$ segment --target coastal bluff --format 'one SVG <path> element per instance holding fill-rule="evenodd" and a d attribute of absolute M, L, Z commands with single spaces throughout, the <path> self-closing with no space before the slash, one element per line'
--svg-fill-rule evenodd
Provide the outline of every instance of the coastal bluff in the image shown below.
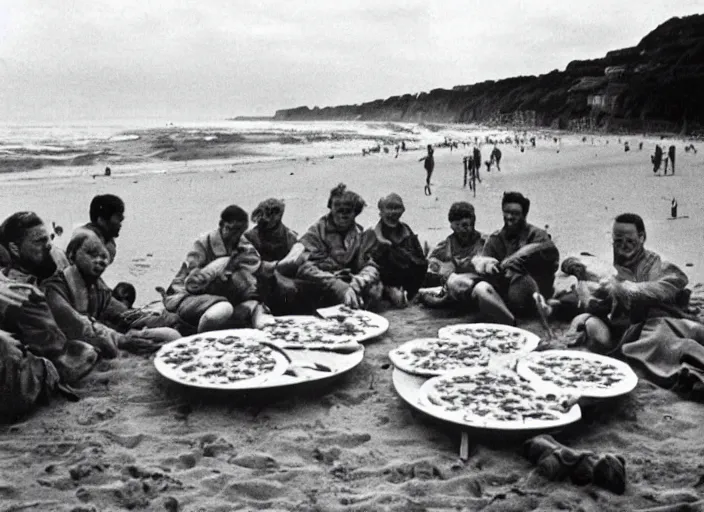
<path fill-rule="evenodd" d="M 310 108 L 306 106 L 276 111 L 274 120 L 335 120 L 449 123 L 474 123 L 583 130 L 673 132 L 685 134 L 704 134 L 704 100 L 700 92 L 704 86 L 704 13 L 680 18 L 673 17 L 648 34 L 634 47 L 610 51 L 600 59 L 571 61 L 563 71 L 556 70 L 537 76 L 521 76 L 411 94 L 405 94 L 359 104 Z"/>

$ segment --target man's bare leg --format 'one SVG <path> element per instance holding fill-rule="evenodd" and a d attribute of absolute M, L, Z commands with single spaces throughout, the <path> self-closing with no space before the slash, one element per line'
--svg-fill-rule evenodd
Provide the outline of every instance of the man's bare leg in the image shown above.
<path fill-rule="evenodd" d="M 227 327 L 234 310 L 233 306 L 228 302 L 218 302 L 206 310 L 199 320 L 198 329 L 198 333 L 221 329 Z"/>
<path fill-rule="evenodd" d="M 477 301 L 479 311 L 482 317 L 504 324 L 511 325 L 515 325 L 516 321 L 514 316 L 494 288 L 489 284 L 485 282 L 480 282 L 474 288 L 471 297 Z"/>

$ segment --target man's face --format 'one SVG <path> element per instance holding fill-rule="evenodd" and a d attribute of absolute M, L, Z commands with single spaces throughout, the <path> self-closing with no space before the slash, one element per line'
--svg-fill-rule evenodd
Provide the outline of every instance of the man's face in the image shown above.
<path fill-rule="evenodd" d="M 349 201 L 343 201 L 338 198 L 332 200 L 331 210 L 333 221 L 337 227 L 342 230 L 348 230 L 354 223 L 355 217 L 353 204 Z"/>
<path fill-rule="evenodd" d="M 248 222 L 243 222 L 234 221 L 232 222 L 224 222 L 221 224 L 220 231 L 224 242 L 228 245 L 233 245 L 239 242 L 239 240 L 248 228 Z"/>
<path fill-rule="evenodd" d="M 276 206 L 271 206 L 262 208 L 260 216 L 257 222 L 258 227 L 263 230 L 272 230 L 278 227 L 282 221 L 283 212 L 280 207 Z"/>
<path fill-rule="evenodd" d="M 15 255 L 18 259 L 21 266 L 29 270 L 35 270 L 44 268 L 51 260 L 51 239 L 47 228 L 43 225 L 39 225 L 28 230 L 26 235 L 17 247 L 17 251 Z"/>
<path fill-rule="evenodd" d="M 514 231 L 520 229 L 525 224 L 526 216 L 524 215 L 522 206 L 517 203 L 505 203 L 502 208 L 504 223 L 505 228 L 510 231 Z"/>
<path fill-rule="evenodd" d="M 122 226 L 122 222 L 125 220 L 124 212 L 114 214 L 106 220 L 101 219 L 103 224 L 103 228 L 107 236 L 114 238 L 118 237 Z"/>
<path fill-rule="evenodd" d="M 459 219 L 450 222 L 450 226 L 453 232 L 462 240 L 466 240 L 473 234 L 475 222 L 472 218 L 467 217 Z"/>
<path fill-rule="evenodd" d="M 109 254 L 102 241 L 95 236 L 87 238 L 82 245 L 76 252 L 74 259 L 74 263 L 80 272 L 84 277 L 96 279 L 102 275 L 107 267 L 109 262 Z"/>
<path fill-rule="evenodd" d="M 645 241 L 645 237 L 643 233 L 639 233 L 635 225 L 628 223 L 622 223 L 616 222 L 613 227 L 612 236 L 612 243 L 615 256 L 620 259 L 628 259 L 637 253 L 643 246 Z"/>
<path fill-rule="evenodd" d="M 380 210 L 380 214 L 381 220 L 386 226 L 393 228 L 397 227 L 400 223 L 400 219 L 404 212 L 404 208 L 402 205 L 393 203 L 384 204 Z"/>

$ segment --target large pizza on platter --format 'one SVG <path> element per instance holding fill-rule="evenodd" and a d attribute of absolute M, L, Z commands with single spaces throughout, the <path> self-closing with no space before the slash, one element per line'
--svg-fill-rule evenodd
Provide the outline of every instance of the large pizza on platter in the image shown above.
<path fill-rule="evenodd" d="M 636 387 L 638 379 L 630 366 L 623 362 L 609 357 L 593 353 L 571 350 L 549 350 L 530 354 L 518 361 L 516 371 L 522 376 L 532 382 L 545 382 L 553 385 L 566 392 L 580 395 L 584 397 L 605 398 L 627 394 Z"/>
<path fill-rule="evenodd" d="M 431 378 L 422 385 L 419 391 L 419 407 L 426 412 L 441 419 L 473 427 L 506 430 L 526 430 L 551 428 L 575 422 L 581 418 L 581 411 L 576 402 L 576 397 L 564 393 L 549 385 L 532 383 L 523 379 L 516 373 L 506 368 L 475 368 L 454 371 L 443 375 Z"/>
<path fill-rule="evenodd" d="M 268 335 L 270 342 L 281 348 L 290 349 L 328 350 L 342 352 L 353 352 L 360 348 L 358 341 L 359 337 L 363 334 L 363 330 L 353 325 L 333 320 L 325 319 L 313 316 L 295 315 L 275 317 L 273 322 L 262 327 L 262 331 Z"/>
<path fill-rule="evenodd" d="M 460 339 L 420 338 L 405 343 L 389 352 L 389 358 L 395 367 L 407 373 L 430 377 L 440 375 L 449 371 L 465 368 L 478 367 L 486 367 L 490 359 L 490 353 L 479 344 L 472 341 Z"/>
<path fill-rule="evenodd" d="M 286 355 L 264 344 L 270 338 L 259 330 L 247 329 L 232 329 L 204 333 L 179 339 L 162 346 L 155 356 L 154 363 L 157 371 L 170 380 L 190 386 L 222 390 L 252 388 L 274 377 L 283 375 L 289 365 Z"/>
<path fill-rule="evenodd" d="M 444 327 L 438 330 L 438 338 L 461 340 L 478 345 L 491 358 L 511 356 L 520 356 L 531 352 L 538 346 L 540 339 L 537 335 L 525 330 L 516 327 L 489 323 L 476 323 L 474 324 L 457 324 Z"/>
<path fill-rule="evenodd" d="M 329 320 L 334 320 L 351 327 L 358 331 L 357 341 L 360 342 L 372 339 L 382 335 L 389 329 L 389 321 L 385 318 L 379 315 L 369 311 L 358 309 L 353 309 L 343 305 L 338 305 L 330 307 L 318 309 L 317 312 L 322 318 Z"/>

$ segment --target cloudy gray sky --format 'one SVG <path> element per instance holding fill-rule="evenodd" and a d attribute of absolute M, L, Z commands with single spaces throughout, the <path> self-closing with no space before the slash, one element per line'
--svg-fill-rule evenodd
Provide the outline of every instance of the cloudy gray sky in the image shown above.
<path fill-rule="evenodd" d="M 526 74 L 538 74 L 564 68 L 571 60 L 601 57 L 609 50 L 635 45 L 642 37 L 671 17 L 704 12 L 704 0 L 585 0 L 488 0 L 427 0 L 199 0 L 0 0 L 0 120 L 39 121 L 152 117 L 169 120 L 206 120 L 238 115 L 269 115 L 279 108 L 364 102 L 393 95 Z"/>

